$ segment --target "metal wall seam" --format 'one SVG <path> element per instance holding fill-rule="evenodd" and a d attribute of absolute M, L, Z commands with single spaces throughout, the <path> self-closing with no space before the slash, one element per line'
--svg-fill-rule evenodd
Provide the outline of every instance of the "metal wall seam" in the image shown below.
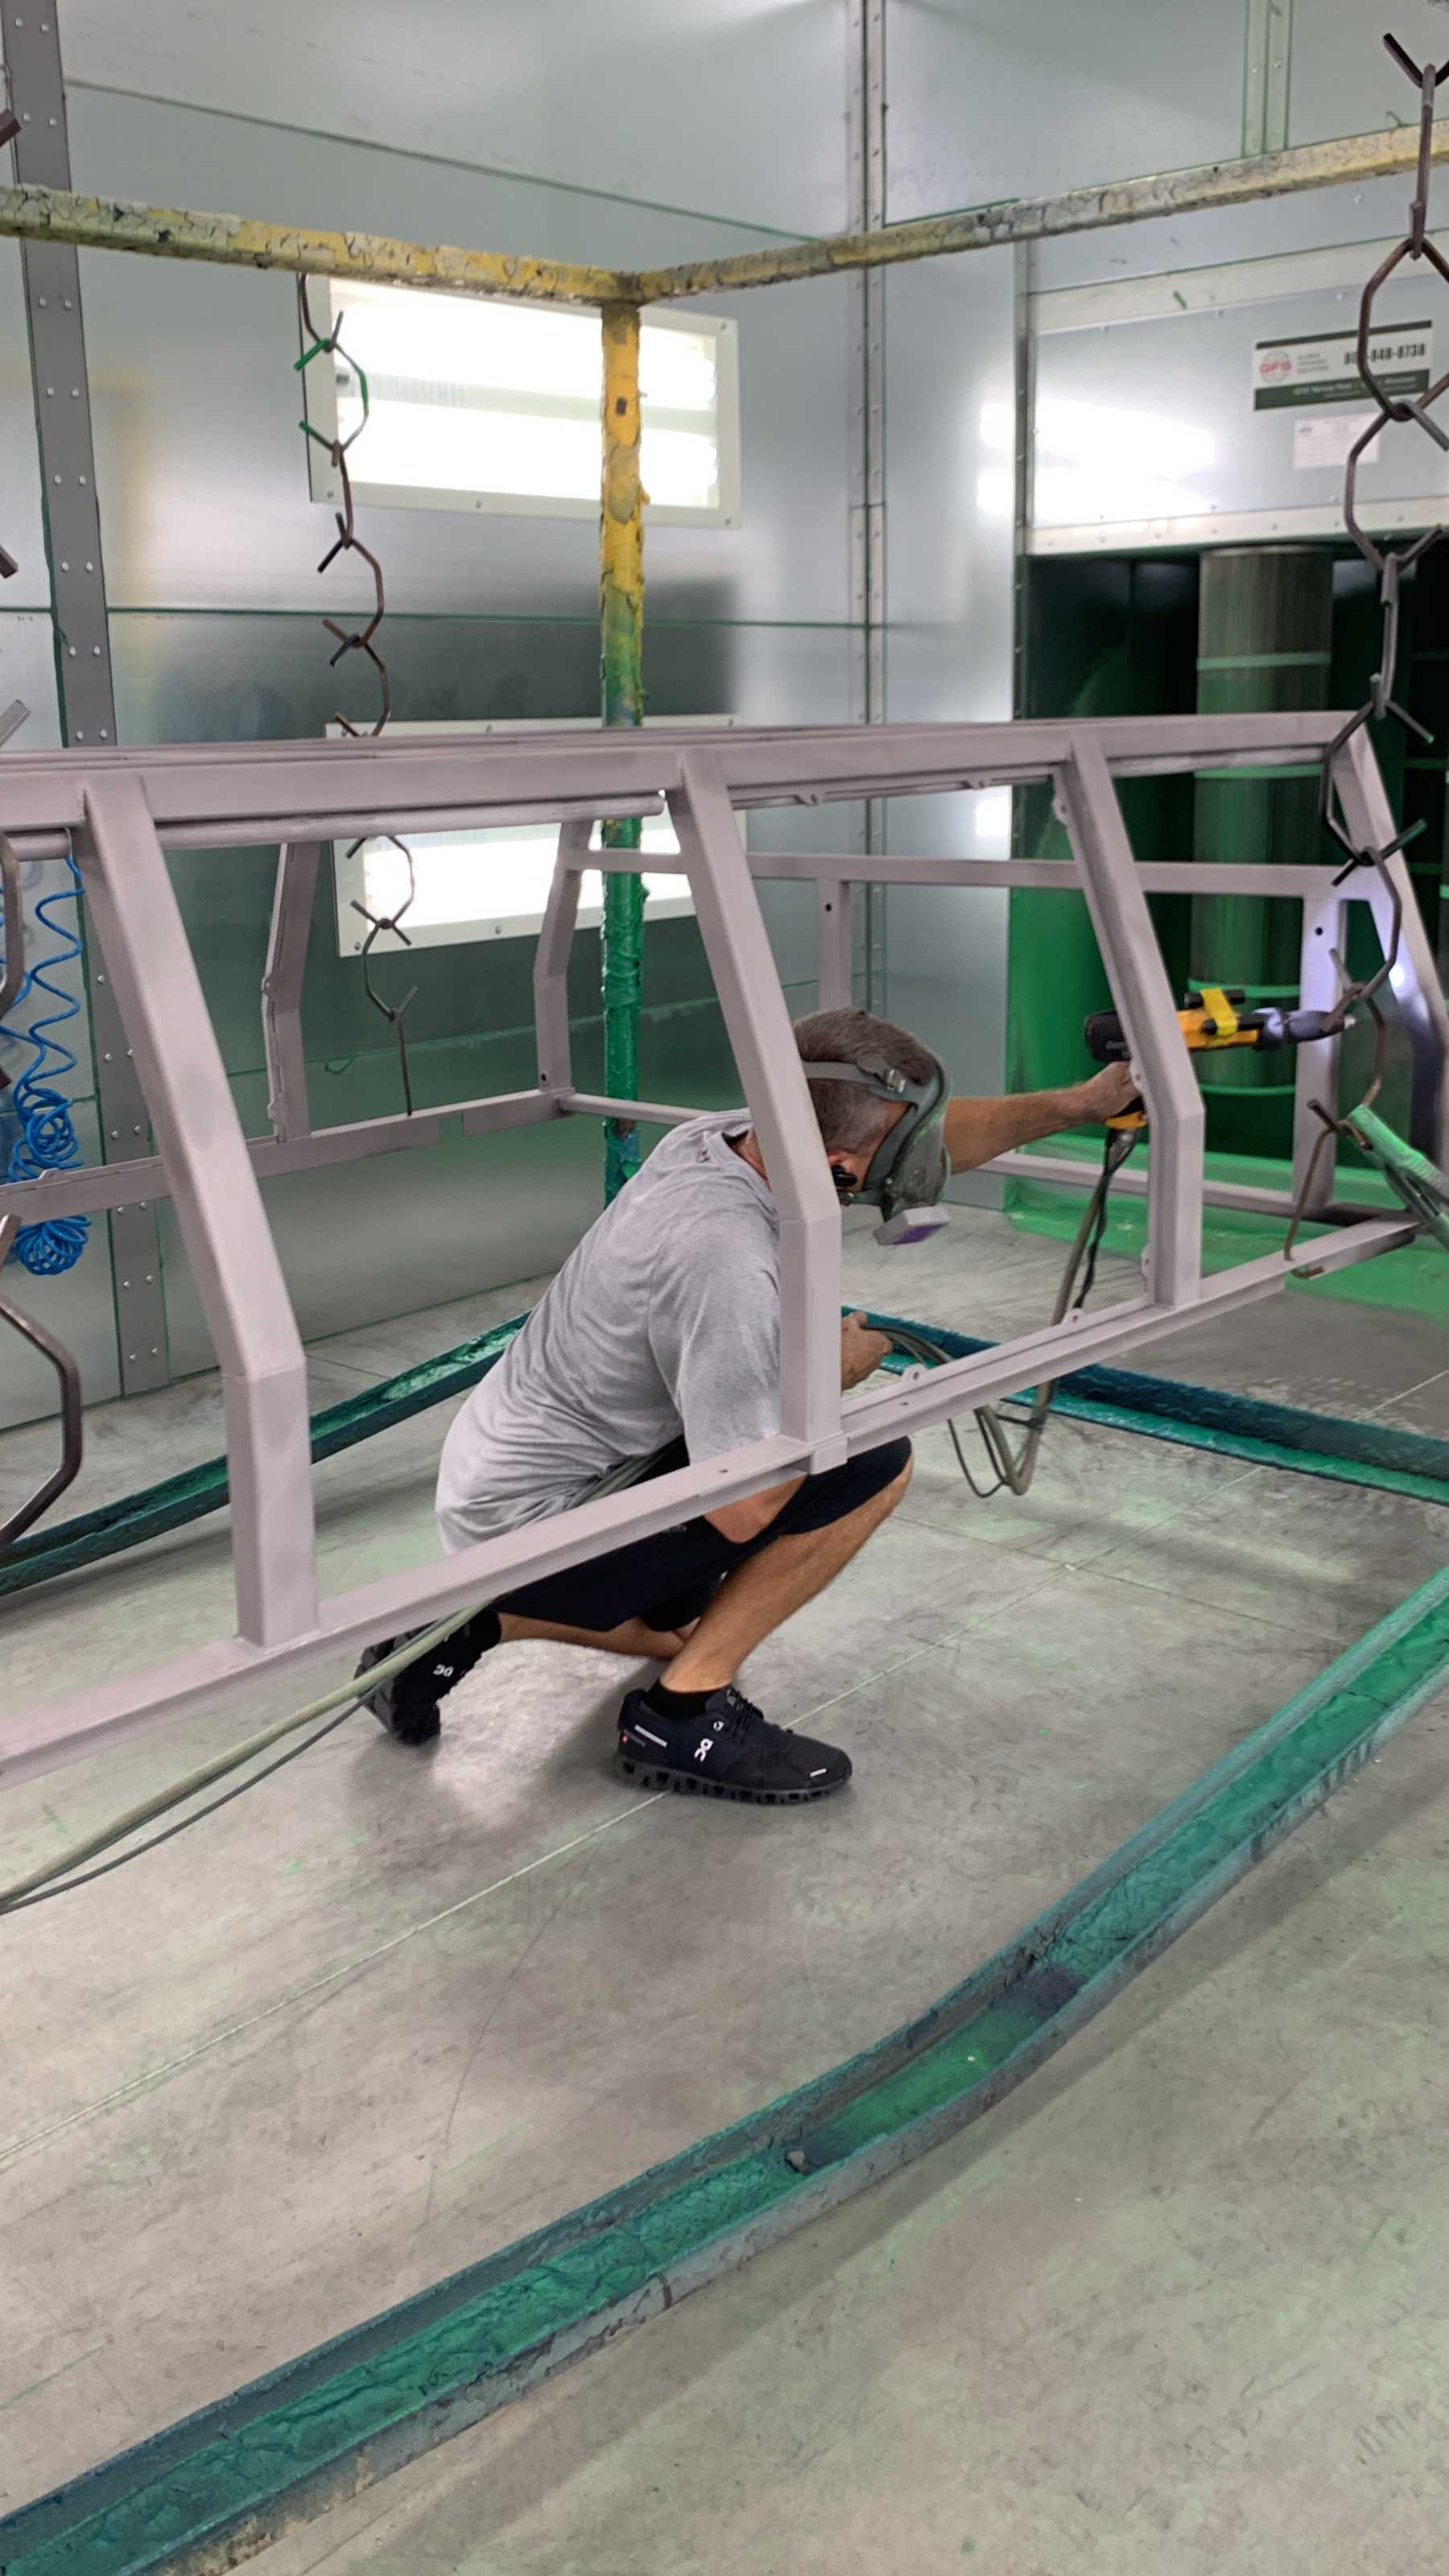
<path fill-rule="evenodd" d="M 114 702 L 77 251 L 51 242 L 24 240 L 22 262 L 35 403 L 62 733 L 68 744 L 110 746 L 115 740 Z M 55 9 L 10 13 L 4 19 L 5 50 L 22 127 L 13 149 L 20 181 L 69 190 L 71 178 L 61 57 Z M 134 1394 L 169 1382 L 158 1228 L 155 1208 L 143 1202 L 110 1213 L 109 1234 L 121 1390 Z M 128 1160 L 147 1150 L 149 1124 L 121 1018 L 94 942 L 85 940 L 85 966 L 102 1149 L 106 1160 Z"/>

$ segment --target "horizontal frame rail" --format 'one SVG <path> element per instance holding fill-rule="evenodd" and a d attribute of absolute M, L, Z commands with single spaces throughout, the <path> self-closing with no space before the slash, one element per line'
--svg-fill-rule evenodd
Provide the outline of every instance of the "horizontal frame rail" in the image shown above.
<path fill-rule="evenodd" d="M 206 849 L 393 831 L 420 832 L 531 821 L 658 814 L 661 799 L 678 789 L 686 756 L 711 754 L 736 809 L 1031 782 L 1055 773 L 1079 745 L 1095 745 L 1116 777 L 1181 773 L 1210 765 L 1256 766 L 1322 754 L 1346 719 L 1341 712 L 1287 710 L 1223 716 L 1117 717 L 1086 721 L 704 732 L 664 728 L 596 734 L 450 736 L 445 748 L 430 740 L 195 745 L 73 753 L 15 752 L 0 757 L 0 824 L 22 855 L 42 855 L 32 839 L 81 829 L 85 819 L 82 781 L 137 774 L 160 839 L 170 849 Z"/>
<path fill-rule="evenodd" d="M 252 1678 L 290 1674 L 332 1649 L 349 1650 L 493 1598 L 523 1579 L 540 1580 L 631 1538 L 645 1537 L 699 1511 L 748 1495 L 801 1469 L 810 1444 L 778 1436 L 473 1546 L 438 1562 L 323 1600 L 316 1627 L 304 1635 L 262 1647 L 232 1638 L 11 1718 L 0 1729 L 0 1787 L 9 1786 L 134 1735 L 152 1723 L 214 1703 Z M 1406 1218 L 1378 1218 L 1219 1273 L 1203 1282 L 1196 1301 L 1178 1308 L 1131 1301 L 900 1381 L 884 1393 L 852 1395 L 840 1409 L 850 1455 L 1165 1336 L 1197 1320 L 1271 1296 L 1297 1274 L 1340 1269 L 1413 1242 L 1417 1228 Z"/>

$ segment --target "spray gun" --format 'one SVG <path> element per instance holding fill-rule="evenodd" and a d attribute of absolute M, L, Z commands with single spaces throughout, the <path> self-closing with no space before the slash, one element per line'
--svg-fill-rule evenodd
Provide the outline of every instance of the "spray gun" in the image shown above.
<path fill-rule="evenodd" d="M 1308 1009 L 1286 1010 L 1270 1005 L 1245 1009 L 1245 990 L 1207 985 L 1190 990 L 1177 1016 L 1184 1043 L 1190 1052 L 1212 1051 L 1230 1047 L 1252 1046 L 1264 1051 L 1321 1040 L 1349 1025 L 1336 1013 Z M 1119 1015 L 1111 1010 L 1088 1015 L 1084 1029 L 1085 1042 L 1095 1060 L 1104 1064 L 1129 1060 L 1131 1049 Z M 1106 1122 L 1111 1129 L 1136 1132 L 1146 1125 L 1146 1108 L 1140 1103 Z"/>

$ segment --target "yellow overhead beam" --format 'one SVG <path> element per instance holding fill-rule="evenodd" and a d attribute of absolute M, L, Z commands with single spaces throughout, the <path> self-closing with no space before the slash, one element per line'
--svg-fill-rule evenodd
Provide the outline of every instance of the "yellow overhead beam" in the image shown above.
<path fill-rule="evenodd" d="M 629 285 L 645 304 L 767 285 L 1050 238 L 1166 216 L 1178 216 L 1318 188 L 1414 174 L 1418 144 L 1417 125 L 1289 149 L 1253 159 L 1227 160 L 1039 197 L 1002 200 L 992 205 L 908 221 L 873 231 L 834 235 L 721 258 L 645 271 Z M 1449 118 L 1434 126 L 1434 160 L 1449 159 Z"/>
<path fill-rule="evenodd" d="M 119 250 L 154 257 L 400 284 L 461 294 L 594 306 L 632 294 L 632 282 L 605 268 L 442 245 L 425 246 L 367 233 L 314 230 L 223 213 L 161 208 L 33 186 L 0 188 L 0 234 L 80 248 Z"/>
<path fill-rule="evenodd" d="M 1253 159 L 1231 160 L 922 218 L 872 231 L 821 237 L 715 260 L 695 261 L 636 274 L 522 255 L 415 244 L 389 237 L 309 229 L 228 214 L 154 207 L 31 186 L 0 189 L 0 235 L 224 265 L 364 279 L 461 293 L 576 305 L 654 303 L 997 247 L 1386 177 L 1413 174 L 1418 130 L 1406 127 L 1295 148 Z M 1433 159 L 1449 159 L 1449 118 L 1435 124 Z"/>

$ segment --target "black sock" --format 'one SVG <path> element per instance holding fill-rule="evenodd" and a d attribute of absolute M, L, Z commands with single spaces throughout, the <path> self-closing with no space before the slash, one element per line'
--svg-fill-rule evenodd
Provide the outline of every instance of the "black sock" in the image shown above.
<path fill-rule="evenodd" d="M 406 1677 L 416 1686 L 421 1683 L 440 1696 L 472 1669 L 483 1653 L 499 1642 L 501 1631 L 498 1613 L 489 1606 L 472 1615 L 463 1626 L 441 1642 L 424 1661 L 408 1668 Z"/>
<path fill-rule="evenodd" d="M 713 1693 L 676 1690 L 668 1687 L 662 1677 L 652 1684 L 645 1695 L 645 1704 L 655 1715 L 672 1720 L 691 1719 L 701 1715 Z"/>

